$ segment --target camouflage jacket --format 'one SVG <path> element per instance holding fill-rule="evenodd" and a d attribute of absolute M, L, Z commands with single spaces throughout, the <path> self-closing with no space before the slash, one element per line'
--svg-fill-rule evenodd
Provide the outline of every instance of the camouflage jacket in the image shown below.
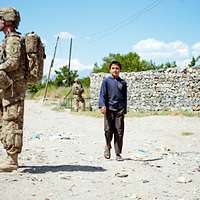
<path fill-rule="evenodd" d="M 73 95 L 76 95 L 81 96 L 84 91 L 83 86 L 82 88 L 82 84 L 74 83 L 72 87 L 72 91 Z"/>
<path fill-rule="evenodd" d="M 13 83 L 12 87 L 8 89 L 6 89 L 3 93 L 3 105 L 5 106 L 14 102 L 24 99 L 25 95 L 26 86 L 25 71 L 25 55 L 23 49 L 21 39 L 22 41 L 21 35 L 18 33 L 14 32 L 7 34 L 1 46 L 0 55 L 0 70 L 6 72 L 10 79 L 12 79 Z"/>
<path fill-rule="evenodd" d="M 19 33 L 14 32 L 7 34 L 0 49 L 0 70 L 2 70 L 6 72 L 11 79 L 15 82 L 15 81 L 24 79 L 25 73 L 25 59 L 22 52 L 21 37 Z"/>

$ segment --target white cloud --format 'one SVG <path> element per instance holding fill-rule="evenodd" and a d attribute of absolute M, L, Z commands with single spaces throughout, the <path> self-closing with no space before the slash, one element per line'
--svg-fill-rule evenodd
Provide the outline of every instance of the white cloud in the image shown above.
<path fill-rule="evenodd" d="M 76 70 L 80 71 L 90 69 L 92 69 L 93 65 L 85 65 L 81 63 L 78 59 L 71 59 L 71 65 L 70 63 L 71 69 L 72 70 Z M 51 70 L 51 75 L 53 75 L 56 73 L 53 71 L 57 70 L 62 67 L 66 65 L 68 65 L 68 60 L 67 60 L 63 58 L 55 58 L 53 66 Z M 48 75 L 49 70 L 52 58 L 53 57 L 47 56 L 46 60 L 45 58 L 44 69 L 44 75 Z"/>
<path fill-rule="evenodd" d="M 181 41 L 176 41 L 167 43 L 167 42 L 160 41 L 152 38 L 150 38 L 148 39 L 139 41 L 139 42 L 134 45 L 133 46 L 133 51 L 137 52 L 142 58 L 155 61 L 171 61 L 183 59 L 187 58 L 189 56 L 189 52 L 188 47 L 186 44 Z"/>
<path fill-rule="evenodd" d="M 192 47 L 192 55 L 196 57 L 200 55 L 200 42 L 195 43 Z"/>
<path fill-rule="evenodd" d="M 65 40 L 69 40 L 67 39 L 73 38 L 74 40 L 75 36 L 74 35 L 68 32 L 60 32 L 54 35 L 57 39 L 58 35 L 60 39 Z"/>
<path fill-rule="evenodd" d="M 80 70 L 78 71 L 86 69 L 90 69 L 94 66 L 92 65 L 85 65 L 81 63 L 80 62 L 78 59 L 72 59 L 71 62 L 71 69 L 76 70 Z"/>

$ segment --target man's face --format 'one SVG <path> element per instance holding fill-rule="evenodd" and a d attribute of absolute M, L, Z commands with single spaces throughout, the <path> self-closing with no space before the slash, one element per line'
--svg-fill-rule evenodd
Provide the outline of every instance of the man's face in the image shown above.
<path fill-rule="evenodd" d="M 114 78 L 115 78 L 119 77 L 120 69 L 120 67 L 118 65 L 114 64 L 112 64 L 110 68 L 110 72 Z"/>
<path fill-rule="evenodd" d="M 4 20 L 0 18 L 0 31 L 2 31 L 4 27 Z"/>

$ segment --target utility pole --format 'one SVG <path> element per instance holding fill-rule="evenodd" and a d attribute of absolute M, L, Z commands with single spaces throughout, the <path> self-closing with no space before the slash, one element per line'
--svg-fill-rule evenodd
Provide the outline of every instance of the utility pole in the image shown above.
<path fill-rule="evenodd" d="M 43 103 L 46 99 L 47 91 L 49 79 L 50 79 L 51 69 L 53 66 L 55 58 L 57 48 L 59 37 L 59 35 L 57 38 L 55 47 L 53 57 L 51 61 L 51 62 L 48 74 L 46 85 L 43 99 Z"/>
<path fill-rule="evenodd" d="M 71 65 L 70 67 L 71 63 L 71 59 L 72 47 L 72 37 L 70 40 L 70 47 L 69 56 L 68 69 L 69 70 L 68 73 L 69 73 L 68 76 L 68 86 L 70 86 L 70 80 L 71 82 L 70 77 L 70 71 Z"/>
<path fill-rule="evenodd" d="M 68 68 L 70 72 L 71 57 L 72 47 L 72 37 L 70 40 L 70 45 L 69 58 Z"/>

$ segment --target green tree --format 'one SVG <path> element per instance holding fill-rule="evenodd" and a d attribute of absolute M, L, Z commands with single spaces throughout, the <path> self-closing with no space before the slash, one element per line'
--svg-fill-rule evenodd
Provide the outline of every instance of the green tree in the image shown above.
<path fill-rule="evenodd" d="M 56 76 L 54 83 L 57 87 L 65 85 L 65 86 L 69 86 L 73 84 L 75 78 L 79 77 L 78 76 L 77 70 L 68 70 L 70 69 L 66 66 L 64 66 L 58 70 L 55 70 Z"/>
<path fill-rule="evenodd" d="M 32 94 L 34 94 L 38 92 L 40 90 L 45 87 L 45 84 L 40 82 L 39 83 L 33 84 L 28 84 L 27 87 L 27 91 Z"/>
<path fill-rule="evenodd" d="M 196 63 L 196 60 L 193 56 L 192 59 L 190 63 L 188 65 L 189 68 L 194 67 Z"/>
<path fill-rule="evenodd" d="M 200 58 L 200 55 L 198 56 L 195 58 L 196 57 L 192 57 L 192 59 L 190 63 L 189 62 L 188 67 L 194 67 L 197 63 Z"/>
<path fill-rule="evenodd" d="M 95 73 L 101 72 L 101 67 L 97 65 L 99 64 L 95 63 L 92 71 Z"/>
<path fill-rule="evenodd" d="M 103 58 L 103 64 L 100 66 L 99 67 L 97 63 L 94 64 L 93 72 L 95 73 L 102 72 L 109 72 L 108 66 L 113 60 L 117 60 L 118 61 L 122 64 L 123 68 L 122 67 L 122 72 L 134 72 L 141 71 L 152 70 L 156 68 L 156 65 L 151 62 L 148 62 L 140 58 L 140 57 L 137 53 L 129 52 L 128 54 L 122 55 L 118 53 L 119 54 L 109 54 L 109 56 Z"/>
<path fill-rule="evenodd" d="M 85 87 L 89 88 L 90 84 L 90 77 L 88 76 L 86 77 L 85 77 L 81 79 L 80 80 L 83 86 L 84 87 Z"/>
<path fill-rule="evenodd" d="M 175 61 L 171 62 L 173 63 L 167 62 L 163 64 L 163 63 L 157 66 L 156 65 L 156 69 L 163 69 L 172 68 L 176 68 L 177 66 L 176 62 Z"/>

